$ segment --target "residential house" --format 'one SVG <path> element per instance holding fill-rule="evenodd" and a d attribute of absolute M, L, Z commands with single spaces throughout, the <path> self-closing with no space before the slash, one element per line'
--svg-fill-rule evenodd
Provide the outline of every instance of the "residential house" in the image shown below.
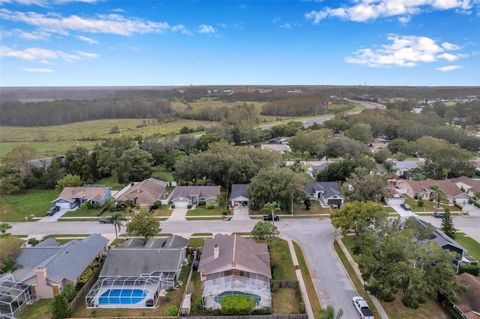
<path fill-rule="evenodd" d="M 109 240 L 97 234 L 93 234 L 88 237 L 80 240 L 75 239 L 67 243 L 62 245 L 52 238 L 46 240 L 33 247 L 22 248 L 16 260 L 17 270 L 12 274 L 17 282 L 32 286 L 33 291 L 37 298 L 44 299 L 52 298 L 62 292 L 65 287 L 70 284 L 76 284 L 78 278 L 92 262 L 106 251 L 108 241 Z"/>
<path fill-rule="evenodd" d="M 404 176 L 413 170 L 422 166 L 423 166 L 424 162 L 425 161 L 419 160 L 408 160 L 398 161 L 396 160 L 392 162 L 392 170 L 394 170 L 396 175 L 399 176 Z"/>
<path fill-rule="evenodd" d="M 263 243 L 257 243 L 252 239 L 246 238 L 236 235 L 224 235 L 218 234 L 212 239 L 206 240 L 203 249 L 198 270 L 200 274 L 203 285 L 203 291 L 202 296 L 203 306 L 207 309 L 220 309 L 222 298 L 229 295 L 236 294 L 246 295 L 250 296 L 254 299 L 256 304 L 255 308 L 266 308 L 271 307 L 271 299 L 270 280 L 272 277 L 270 265 L 270 261 L 267 244 Z"/>
<path fill-rule="evenodd" d="M 457 302 L 453 303 L 453 307 L 461 314 L 462 318 L 471 319 L 480 319 L 480 278 L 472 275 L 468 273 L 461 273 L 457 278 L 457 282 L 467 287 L 467 291 L 463 294 L 459 294 Z"/>
<path fill-rule="evenodd" d="M 388 187 L 386 191 L 384 199 L 386 204 L 391 205 L 397 206 L 403 204 L 405 201 L 405 196 L 403 193 L 399 192 L 399 190 L 394 187 Z"/>
<path fill-rule="evenodd" d="M 247 189 L 249 185 L 250 184 L 232 184 L 229 199 L 230 205 L 231 207 L 240 206 L 247 206 L 249 201 L 248 196 Z"/>
<path fill-rule="evenodd" d="M 61 164 L 63 165 L 65 162 L 65 155 L 61 155 L 57 157 L 49 157 L 37 159 L 33 159 L 28 162 L 30 165 L 36 168 L 41 169 L 45 169 L 49 167 L 55 158 L 57 158 L 59 159 Z"/>
<path fill-rule="evenodd" d="M 330 206 L 336 208 L 340 208 L 343 204 L 346 199 L 342 196 L 337 182 L 312 182 L 306 184 L 305 190 L 308 197 L 313 200 L 316 200 L 322 203 L 326 206 Z"/>
<path fill-rule="evenodd" d="M 64 209 L 72 209 L 86 202 L 94 203 L 102 207 L 108 199 L 112 197 L 111 189 L 102 185 L 85 185 L 87 186 L 75 187 L 65 187 L 60 194 L 56 199 L 52 201 L 54 205 Z"/>
<path fill-rule="evenodd" d="M 387 149 L 389 141 L 385 139 L 379 138 L 375 138 L 373 142 L 369 144 L 369 148 L 372 153 L 376 153 L 382 150 Z"/>
<path fill-rule="evenodd" d="M 154 203 L 159 202 L 163 205 L 168 204 L 170 194 L 167 188 L 169 185 L 168 183 L 154 178 L 150 178 L 141 182 L 131 183 L 120 191 L 114 196 L 118 205 L 124 205 L 128 202 L 130 202 L 134 205 L 145 206 L 152 206 Z"/>
<path fill-rule="evenodd" d="M 309 166 L 306 171 L 307 175 L 315 179 L 317 174 L 325 169 L 329 166 L 330 162 L 323 162 L 321 163 Z"/>
<path fill-rule="evenodd" d="M 471 178 L 464 176 L 463 176 L 450 180 L 455 183 L 460 190 L 465 193 L 471 197 L 474 197 L 476 193 L 480 193 L 480 182 L 479 180 L 475 180 Z"/>
<path fill-rule="evenodd" d="M 188 240 L 179 236 L 173 236 L 164 238 L 151 238 L 145 243 L 142 239 L 132 238 L 126 241 L 122 246 L 110 249 L 96 283 L 86 295 L 86 308 L 149 308 L 155 306 L 161 294 L 177 285 L 181 271 L 186 259 Z"/>
<path fill-rule="evenodd" d="M 263 150 L 268 150 L 281 153 L 282 154 L 286 152 L 291 152 L 291 148 L 288 145 L 284 144 L 261 144 L 260 147 Z"/>
<path fill-rule="evenodd" d="M 418 181 L 412 180 L 396 180 L 396 187 L 400 193 L 402 193 L 411 198 L 417 199 L 418 198 L 429 199 L 432 192 L 432 187 L 436 186 L 444 194 L 445 198 L 451 206 L 455 202 L 459 204 L 463 204 L 468 201 L 469 198 L 467 194 L 463 193 L 457 186 L 454 182 L 447 180 L 422 180 Z"/>
<path fill-rule="evenodd" d="M 11 273 L 7 273 L 3 274 L 0 274 L 0 318 L 10 319 L 17 318 L 20 311 L 35 300 L 31 286 L 17 282 Z"/>
<path fill-rule="evenodd" d="M 199 185 L 197 186 L 178 186 L 175 188 L 171 197 L 171 202 L 177 207 L 187 207 L 190 205 L 204 204 L 209 205 L 218 205 L 218 197 L 220 194 L 220 186 L 209 186 Z"/>
<path fill-rule="evenodd" d="M 276 137 L 271 139 L 269 142 L 271 144 L 280 144 L 287 145 L 290 138 L 291 137 L 287 137 L 281 136 L 280 137 Z"/>

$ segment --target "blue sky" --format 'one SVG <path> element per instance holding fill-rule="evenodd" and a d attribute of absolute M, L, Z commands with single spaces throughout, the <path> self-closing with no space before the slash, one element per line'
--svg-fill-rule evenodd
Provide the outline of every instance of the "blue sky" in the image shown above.
<path fill-rule="evenodd" d="M 341 1 L 199 1 L 49 0 L 0 0 L 0 86 L 151 85 L 258 84 L 423 85 L 480 85 L 480 0 L 363 0 Z"/>

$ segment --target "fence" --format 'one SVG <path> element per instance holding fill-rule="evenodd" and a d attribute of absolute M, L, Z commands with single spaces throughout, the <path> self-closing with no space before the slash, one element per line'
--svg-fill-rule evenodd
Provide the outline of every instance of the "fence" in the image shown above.
<path fill-rule="evenodd" d="M 298 286 L 298 281 L 294 280 L 293 281 L 283 280 L 271 280 L 271 282 L 270 282 L 272 287 L 285 288 L 297 288 Z"/>
<path fill-rule="evenodd" d="M 181 319 L 308 319 L 308 318 L 307 314 L 273 314 L 271 315 L 248 315 L 226 316 L 197 316 L 181 317 Z"/>
<path fill-rule="evenodd" d="M 97 268 L 95 272 L 89 279 L 85 284 L 77 293 L 73 300 L 70 302 L 69 307 L 70 311 L 74 312 L 83 301 L 84 304 L 85 300 L 85 297 L 87 293 L 96 281 L 97 281 L 98 277 L 103 265 L 103 259 L 98 260 L 100 261 L 101 265 Z"/>

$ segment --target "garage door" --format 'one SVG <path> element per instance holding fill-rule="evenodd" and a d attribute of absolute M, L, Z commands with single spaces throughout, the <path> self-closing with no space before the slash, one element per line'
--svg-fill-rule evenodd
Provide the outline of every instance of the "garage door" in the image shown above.
<path fill-rule="evenodd" d="M 66 203 L 58 202 L 60 203 L 56 203 L 56 206 L 60 207 L 62 209 L 69 209 L 70 207 L 70 203 Z"/>
<path fill-rule="evenodd" d="M 186 207 L 190 204 L 189 203 L 188 201 L 175 201 L 174 204 L 176 208 L 188 208 Z"/>
<path fill-rule="evenodd" d="M 390 205 L 397 205 L 397 206 L 405 202 L 404 198 L 390 198 L 387 200 L 387 204 Z"/>

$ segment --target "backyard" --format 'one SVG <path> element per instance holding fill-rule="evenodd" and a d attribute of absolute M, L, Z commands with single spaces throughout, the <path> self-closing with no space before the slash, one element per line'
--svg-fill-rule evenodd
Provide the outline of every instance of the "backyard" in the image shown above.
<path fill-rule="evenodd" d="M 30 189 L 19 194 L 9 195 L 3 194 L 0 198 L 0 221 L 5 222 L 25 221 L 27 219 L 31 220 L 32 217 L 43 217 L 52 203 L 51 203 L 58 195 L 58 191 L 51 189 Z"/>

